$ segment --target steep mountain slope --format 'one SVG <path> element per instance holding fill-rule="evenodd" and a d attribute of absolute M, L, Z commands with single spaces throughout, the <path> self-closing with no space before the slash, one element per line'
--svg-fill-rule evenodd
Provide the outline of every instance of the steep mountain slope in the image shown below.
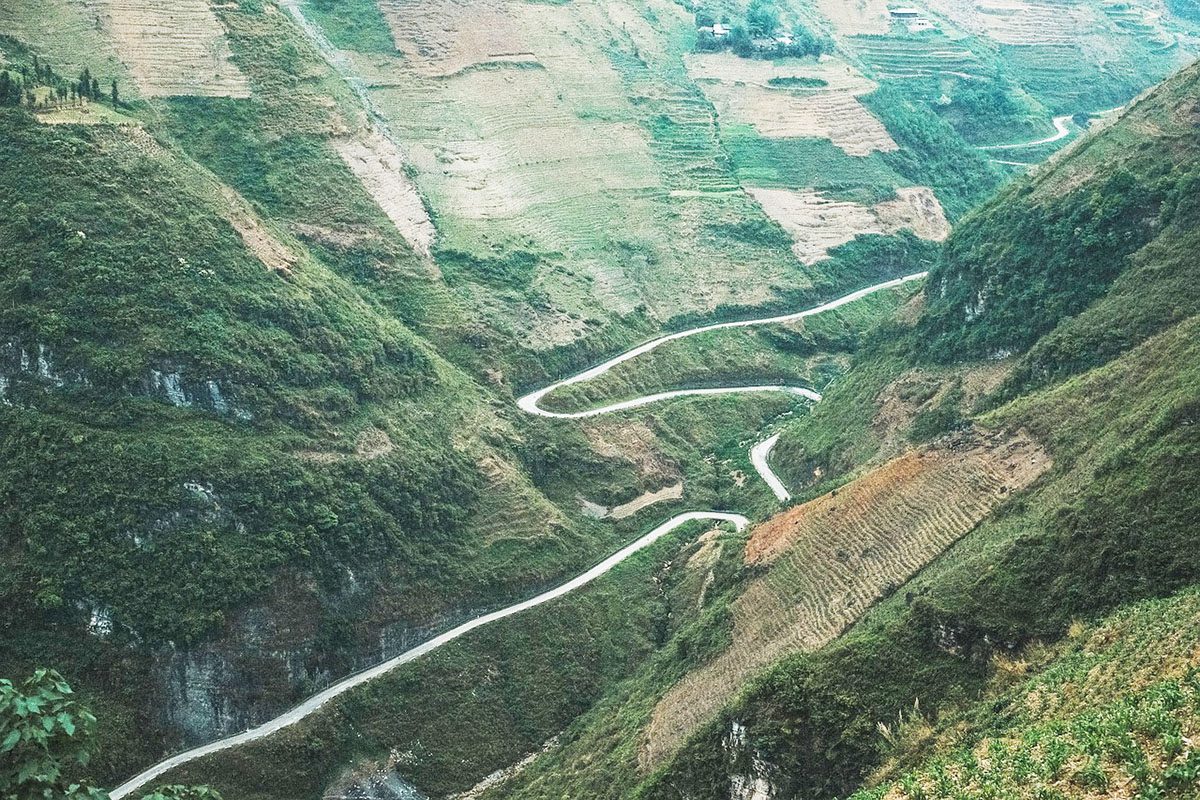
<path fill-rule="evenodd" d="M 181 744 L 207 740 L 259 721 L 343 673 L 379 660 L 476 609 L 519 597 L 598 558 L 685 504 L 714 508 L 735 494 L 739 503 L 770 507 L 765 486 L 744 486 L 750 462 L 740 441 L 799 402 L 775 396 L 674 413 L 558 426 L 522 418 L 495 404 L 520 386 L 660 329 L 682 306 L 648 314 L 622 301 L 594 324 L 564 319 L 540 286 L 574 285 L 570 254 L 517 241 L 471 253 L 455 244 L 447 210 L 434 206 L 435 246 L 427 200 L 416 194 L 398 140 L 378 118 L 356 73 L 293 16 L 294 6 L 250 1 L 231 5 L 56 1 L 3 4 L 4 76 L 33 90 L 37 107 L 0 109 L 3 196 L 15 199 L 0 221 L 6 257 L 2 280 L 3 554 L 3 673 L 14 674 L 51 659 L 84 691 L 103 719 L 96 775 L 113 781 Z M 706 247 L 704 263 L 731 260 L 778 270 L 780 281 L 731 281 L 774 286 L 748 302 L 781 304 L 895 273 L 900 263 L 835 261 L 811 269 L 793 258 L 790 240 L 740 195 L 718 214 L 694 213 L 695 236 L 679 234 L 672 212 L 652 217 L 655 238 Z M 648 293 L 677 292 L 679 276 L 605 239 L 599 251 L 633 262 Z M 593 519 L 588 504 L 617 508 L 670 485 L 682 492 L 624 518 Z M 105 83 L 80 96 L 75 77 L 86 67 Z M 620 87 L 594 101 L 624 108 L 631 102 Z M 323 16 L 338 37 L 347 17 L 342 7 Z M 593 224 L 578 208 L 564 222 Z M 567 175 L 575 161 L 551 159 Z"/>
<path fill-rule="evenodd" d="M 369 696 L 404 703 L 405 712 L 363 694 L 287 736 L 190 766 L 173 777 L 212 781 L 243 797 L 331 792 L 425 792 L 437 797 L 465 791 L 494 769 L 519 764 L 476 787 L 487 797 L 832 797 L 922 764 L 930 725 L 946 740 L 975 724 L 965 741 L 1004 737 L 976 703 L 979 692 L 1004 692 L 1022 659 L 1040 664 L 1073 646 L 1060 640 L 1077 618 L 1099 618 L 1125 603 L 1187 587 L 1200 576 L 1191 545 L 1199 451 L 1195 416 L 1200 377 L 1195 311 L 1165 290 L 1178 278 L 1169 267 L 1189 253 L 1195 197 L 1180 190 L 1196 162 L 1178 115 L 1200 96 L 1194 67 L 1142 100 L 1127 115 L 967 221 L 946 247 L 923 300 L 862 342 L 851 375 L 831 387 L 813 413 L 783 431 L 804 467 L 789 483 L 806 501 L 741 538 L 726 534 L 685 550 L 656 581 L 671 614 L 649 647 L 603 684 L 585 687 L 578 709 L 596 703 L 567 726 L 535 687 L 508 683 L 521 675 L 553 676 L 578 657 L 579 641 L 549 640 L 506 655 L 500 678 L 456 684 L 440 672 L 444 665 L 471 665 L 490 638 L 453 645 L 425 665 L 383 680 Z M 974 361 L 968 335 L 949 340 L 962 348 L 929 361 L 923 335 L 953 303 L 951 285 L 960 280 L 958 238 L 976 242 L 997 213 L 1014 205 L 1039 216 L 1039 186 L 1069 186 L 1062 203 L 1103 210 L 1120 200 L 1118 171 L 1154 174 L 1170 198 L 1142 250 L 1116 267 L 1119 275 L 1080 316 L 1062 319 L 1025 354 L 998 364 Z M 1146 315 L 1163 319 L 1077 371 L 1076 377 L 1019 378 L 1044 341 L 1071 334 L 1085 314 L 1110 314 L 1134 275 Z M 501 637 L 521 641 L 589 600 L 581 595 L 554 609 L 511 619 Z M 1092 712 L 1062 705 L 1027 723 L 1031 736 L 1090 723 Z M 1047 774 L 1050 781 L 1120 783 L 1119 766 L 1104 762 L 1097 772 L 1085 763 Z M 1177 796 L 1193 755 L 1186 744 L 1171 751 L 1178 765 L 1146 774 Z M 1011 769 L 964 772 L 965 755 L 949 772 L 1000 787 Z M 1095 709 L 1097 723 L 1118 735 L 1126 705 Z M 446 711 L 437 734 L 425 728 L 430 685 Z M 1105 655 L 1113 671 L 1134 670 L 1128 651 Z M 1148 669 L 1147 679 L 1166 692 L 1177 676 Z M 265 788 L 257 778 L 264 764 L 278 765 L 280 777 Z M 504 710 L 475 704 L 498 693 L 513 700 Z M 966 324 L 1003 324 L 986 306 Z M 398 737 L 385 731 L 413 718 L 421 727 Z M 1100 155 L 1112 147 L 1137 156 L 1122 160 Z M 460 740 L 462 726 L 474 726 L 474 747 Z M 1140 709 L 1159 694 L 1122 699 Z M 607 639 L 592 656 L 623 649 Z M 623 626 L 637 603 L 610 618 Z M 1000 281 L 1013 265 L 991 261 Z M 900 786 L 930 780 L 923 771 Z"/>
<path fill-rule="evenodd" d="M 980 274 L 963 268 L 965 252 L 992 286 L 1013 285 L 1024 264 L 1054 271 L 1053 285 L 1090 292 L 1093 301 L 1076 317 L 1062 318 L 1054 303 L 1079 302 L 1045 289 L 1036 306 L 1050 331 L 1012 364 L 1008 379 L 986 404 L 1014 399 L 972 420 L 975 425 L 1028 430 L 1053 454 L 1054 466 L 1032 489 L 1014 498 L 830 648 L 782 662 L 758 681 L 667 770 L 649 781 L 645 796 L 714 796 L 826 797 L 850 792 L 888 757 L 912 764 L 936 744 L 922 739 L 921 725 L 961 733 L 954 719 L 972 719 L 985 732 L 990 706 L 968 706 L 976 690 L 1005 681 L 1002 670 L 1039 641 L 1059 639 L 1075 617 L 1094 617 L 1138 598 L 1163 595 L 1195 582 L 1200 571 L 1193 549 L 1197 473 L 1196 400 L 1200 392 L 1193 293 L 1173 293 L 1193 263 L 1195 194 L 1180 190 L 1195 179 L 1200 70 L 1191 67 L 1142 100 L 1113 127 L 1087 141 L 962 225 L 952 238 L 927 290 L 927 309 L 909 341 L 918 353 L 931 349 L 920 335 L 955 318 L 966 333 L 945 338 L 938 356 L 967 358 L 975 351 L 974 330 L 1024 332 L 1004 306 L 1030 296 L 995 290 L 996 302 L 966 309 L 958 294 Z M 1073 259 L 1074 237 L 1040 246 L 1039 258 L 1025 257 L 1046 230 L 1032 224 L 1007 227 L 998 221 L 1046 220 L 1045 204 L 1090 209 L 1075 213 L 1103 234 L 1127 230 L 1128 216 L 1103 212 L 1123 205 L 1128 180 L 1162 190 L 1165 203 L 1138 208 L 1137 223 L 1149 213 L 1148 236 L 1114 253 L 1110 290 L 1087 279 L 1093 262 Z M 921 791 L 1002 790 L 1016 766 L 998 754 L 990 762 L 985 751 L 974 751 L 985 773 L 967 771 L 965 759 L 915 775 L 880 796 L 924 796 Z M 926 392 L 925 406 L 943 426 L 971 424 L 960 392 L 949 404 Z M 1123 780 L 1106 766 L 1089 778 L 1082 764 L 1047 779 L 1119 785 Z M 1029 366 L 1061 348 L 1072 342 L 1087 359 L 1038 372 Z M 1134 734 L 1115 708 L 1095 711 L 1114 735 Z M 1045 725 L 1071 725 L 1077 708 L 1046 712 Z M 1174 778 L 1163 786 L 1167 796 L 1187 797 L 1195 784 Z M 1099 349 L 1095 320 L 1121 321 Z M 878 723 L 893 725 L 899 714 L 909 735 L 875 730 Z M 1129 318 L 1115 310 L 1123 303 L 1142 312 Z M 1110 669 L 1135 671 L 1116 655 Z M 1183 765 L 1194 759 L 1186 747 L 1176 754 Z M 932 776 L 949 769 L 950 783 L 937 783 Z M 1000 255 L 988 260 L 977 252 L 986 246 Z M 1115 765 L 1116 770 L 1137 770 L 1137 761 Z M 1175 679 L 1163 671 L 1146 682 Z"/>
<path fill-rule="evenodd" d="M 832 30 L 839 51 L 822 57 L 746 58 L 700 48 L 699 16 L 668 2 L 375 2 L 19 0 L 0 6 L 0 68 L 35 92 L 0 114 L 0 251 L 0 605 L 0 675 L 51 662 L 82 689 L 104 723 L 91 777 L 112 785 L 174 749 L 249 727 L 318 689 L 477 613 L 521 598 L 579 571 L 683 508 L 732 508 L 760 520 L 779 508 L 747 454 L 768 431 L 784 430 L 772 460 L 802 504 L 750 535 L 685 529 L 596 585 L 368 685 L 286 734 L 188 766 L 188 777 L 217 783 L 235 798 L 384 792 L 459 793 L 552 743 L 513 781 L 484 783 L 491 796 L 607 796 L 754 785 L 759 763 L 777 792 L 846 793 L 888 755 L 872 727 L 920 694 L 934 704 L 984 684 L 987 668 L 938 649 L 944 630 L 954 650 L 1060 633 L 1068 617 L 1188 583 L 1194 573 L 1180 541 L 1190 513 L 1194 356 L 1190 347 L 1196 219 L 1194 69 L 1133 108 L 1124 120 L 970 219 L 942 253 L 936 242 L 1003 178 L 979 144 L 1011 131 L 1045 139 L 1044 118 L 1124 100 L 1190 53 L 1189 23 L 1167 14 L 1153 25 L 1120 25 L 1090 1 L 1071 4 L 1095 61 L 1047 77 L 1044 52 L 1008 25 L 909 36 L 895 19 L 866 37 L 828 3 L 779 3 L 780 24 Z M 924 269 L 938 260 L 924 315 L 903 289 L 787 328 L 699 338 L 552 399 L 564 411 L 670 388 L 767 380 L 824 390 L 820 407 L 783 393 L 688 400 L 579 424 L 521 415 L 513 396 L 664 331 L 711 320 L 796 310 L 861 286 Z M 779 657 L 804 648 L 816 653 L 778 668 L 730 712 L 727 695 Z M 1007 579 L 974 585 L 991 553 L 1004 553 Z M 944 573 L 906 609 L 894 589 Z M 977 65 L 1008 103 L 970 120 L 996 97 L 975 86 Z M 81 97 L 74 77 L 88 66 L 104 82 Z M 1032 628 L 1021 591 L 1046 597 Z M 1076 79 L 1098 62 L 1114 65 L 1091 87 Z M 1027 347 L 1026 355 L 997 364 L 970 359 Z M 960 564 L 932 560 L 961 537 Z M 842 630 L 880 602 L 879 613 L 841 640 Z M 1059 252 L 1057 273 L 1029 253 Z M 1017 230 L 1023 247 L 990 252 Z M 1160 54 L 1152 47 L 1164 31 L 1179 38 Z M 1012 289 L 1041 286 L 1040 304 Z M 710 13 L 745 18 L 740 3 Z M 1144 532 L 1133 513 L 1155 507 Z"/>

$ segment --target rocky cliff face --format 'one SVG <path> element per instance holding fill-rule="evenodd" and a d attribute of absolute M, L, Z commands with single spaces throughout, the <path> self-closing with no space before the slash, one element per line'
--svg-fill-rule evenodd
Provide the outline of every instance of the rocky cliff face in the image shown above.
<path fill-rule="evenodd" d="M 220 640 L 185 649 L 170 648 L 161 652 L 154 661 L 162 693 L 161 722 L 179 746 L 195 746 L 259 725 L 340 678 L 393 657 L 482 612 L 475 608 L 437 617 L 424 624 L 398 623 L 384 627 L 376 634 L 376 644 L 342 652 L 321 650 L 314 645 L 319 607 L 314 595 L 298 585 L 279 590 L 281 595 L 268 605 L 251 608 L 242 613 Z"/>
<path fill-rule="evenodd" d="M 761 753 L 750 743 L 745 726 L 734 720 L 722 741 L 722 746 L 726 754 L 729 766 L 729 800 L 775 800 L 779 795 L 779 790 L 774 781 L 774 775 L 778 770 L 762 757 Z"/>
<path fill-rule="evenodd" d="M 25 405 L 40 392 L 89 387 L 104 381 L 96 379 L 84 367 L 63 365 L 56 348 L 42 342 L 27 342 L 15 336 L 0 342 L 0 403 L 7 405 Z M 244 421 L 252 420 L 254 414 L 238 405 L 229 386 L 216 378 L 195 376 L 184 367 L 173 362 L 161 364 L 147 370 L 136 386 L 126 387 L 130 394 L 146 396 L 178 407 L 203 409 L 218 415 Z"/>

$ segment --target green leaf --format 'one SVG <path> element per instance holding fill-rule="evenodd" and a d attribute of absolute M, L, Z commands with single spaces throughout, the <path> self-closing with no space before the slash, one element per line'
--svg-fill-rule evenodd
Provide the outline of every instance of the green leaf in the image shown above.
<path fill-rule="evenodd" d="M 0 743 L 0 752 L 7 752 L 12 750 L 20 739 L 21 734 L 19 730 L 14 729 L 7 735 L 2 743 Z"/>
<path fill-rule="evenodd" d="M 58 721 L 62 726 L 68 736 L 73 736 L 76 728 L 75 723 L 67 712 L 60 712 L 57 717 Z"/>

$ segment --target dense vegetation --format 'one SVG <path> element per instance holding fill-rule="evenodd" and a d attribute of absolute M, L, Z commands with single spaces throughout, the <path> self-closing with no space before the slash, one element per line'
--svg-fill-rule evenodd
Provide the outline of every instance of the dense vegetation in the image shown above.
<path fill-rule="evenodd" d="M 762 679 L 643 792 L 649 797 L 716 796 L 734 775 L 760 775 L 786 796 L 821 798 L 848 794 L 887 759 L 919 759 L 928 749 L 920 731 L 932 724 L 950 734 L 956 718 L 970 719 L 986 736 L 1005 723 L 997 705 L 970 706 L 975 693 L 1004 678 L 1000 667 L 1036 642 L 1058 640 L 1079 618 L 1096 619 L 1129 602 L 1166 595 L 1200 581 L 1193 546 L 1199 474 L 1200 357 L 1194 308 L 1173 298 L 1173 264 L 1189 250 L 1193 224 L 1176 229 L 1167 222 L 1154 228 L 1159 237 L 1138 256 L 1137 314 L 1109 340 L 1111 346 L 1068 369 L 1083 374 L 1031 392 L 1020 367 L 1005 392 L 1024 386 L 1021 396 L 974 420 L 985 427 L 1027 428 L 1049 445 L 1056 464 L 1041 484 L 1009 504 L 834 646 L 781 664 Z M 890 787 L 912 798 L 1027 791 L 1040 780 L 1060 787 L 1029 796 L 1061 796 L 1069 784 L 1104 791 L 1125 771 L 1151 796 L 1185 797 L 1194 786 L 1195 754 L 1169 742 L 1193 721 L 1183 712 L 1194 675 L 1151 674 L 1138 692 L 1071 712 L 1051 713 L 1014 745 L 968 746 Z M 1038 185 L 1053 186 L 1079 170 L 1091 173 L 1090 180 L 1067 195 L 1066 204 L 1087 202 L 1075 220 L 1110 230 L 1132 215 L 1122 200 L 1131 189 L 1127 170 L 1156 161 L 1100 161 L 1147 117 L 1158 120 L 1164 137 L 1145 139 L 1139 153 L 1177 144 L 1171 126 L 1179 98 L 1195 97 L 1196 71 L 1178 76 L 1117 127 L 1038 177 Z M 997 216 L 1004 213 L 1014 233 L 996 247 L 1024 252 L 1028 260 L 997 260 L 991 274 L 998 285 L 1011 280 L 1005 269 L 1045 263 L 1062 252 L 1055 281 L 1104 296 L 1078 318 L 1064 319 L 1044 341 L 1087 341 L 1095 329 L 1076 320 L 1118 319 L 1114 306 L 1134 297 L 1134 289 L 1088 284 L 1093 264 L 1071 260 L 1076 241 L 1039 241 L 1042 259 L 1035 262 L 1025 240 L 1040 234 L 1001 203 L 962 224 L 955 239 L 982 243 Z M 1186 161 L 1162 195 L 1169 219 L 1194 213 L 1173 187 L 1190 182 Z M 913 331 L 919 335 L 939 320 L 941 287 L 935 282 L 928 293 L 929 312 Z M 1163 741 L 1167 756 L 1127 746 L 1138 731 Z M 746 726 L 749 744 L 731 744 L 727 734 L 732 721 Z M 908 335 L 898 352 L 927 353 L 922 339 Z M 1012 317 L 992 313 L 993 305 L 980 318 L 1016 330 Z M 1067 749 L 1053 755 L 1041 743 L 1053 735 Z M 830 400 L 859 391 L 851 384 L 826 396 Z M 1022 204 L 1016 208 L 1042 220 L 1040 207 Z M 1115 675 L 1133 667 L 1128 660 L 1113 659 Z M 1017 188 L 1012 196 L 1030 197 L 1030 189 Z M 951 241 L 946 259 L 959 252 Z M 1154 181 L 1139 181 L 1152 193 Z M 1159 324 L 1144 327 L 1151 314 Z M 1050 327 L 1060 318 L 1041 318 Z"/>
<path fill-rule="evenodd" d="M 577 339 L 545 349 L 516 323 L 552 312 L 557 283 L 601 283 L 576 258 L 511 231 L 474 242 L 433 213 L 443 235 L 429 260 L 415 254 L 337 151 L 369 121 L 360 97 L 272 2 L 214 6 L 253 97 L 125 100 L 82 63 L 51 70 L 67 57 L 0 40 L 0 196 L 10 198 L 0 228 L 0 675 L 60 664 L 100 717 L 94 760 L 66 772 L 112 782 L 182 742 L 166 686 L 194 656 L 237 674 L 248 723 L 442 625 L 553 583 L 682 507 L 731 507 L 761 518 L 778 507 L 746 459 L 755 436 L 787 427 L 773 460 L 800 499 L 833 489 L 887 453 L 967 427 L 1026 427 L 1052 446 L 1056 470 L 836 645 L 777 665 L 659 776 L 637 771 L 639 737 L 657 697 L 727 643 L 729 603 L 753 571 L 741 569 L 742 538 L 725 532 L 714 564 L 709 546 L 667 542 L 582 594 L 459 643 L 355 694 L 285 736 L 190 767 L 189 777 L 223 782 L 231 797 L 315 796 L 378 769 L 432 792 L 460 791 L 566 732 L 531 774 L 491 795 L 597 797 L 636 790 L 647 796 L 715 792 L 761 759 L 784 789 L 819 798 L 853 791 L 874 767 L 900 761 L 902 736 L 880 734 L 878 722 L 973 712 L 969 700 L 996 680 L 991 661 L 1128 601 L 1189 585 L 1198 577 L 1188 544 L 1196 507 L 1196 263 L 1195 72 L 1159 93 L 1156 140 L 1126 126 L 1088 143 L 1048 177 L 1022 183 L 964 224 L 946 249 L 908 235 L 859 237 L 810 269 L 790 259 L 791 239 L 736 187 L 819 188 L 832 196 L 873 204 L 901 185 L 930 185 L 956 220 L 997 187 L 1002 175 L 970 144 L 1044 124 L 1045 108 L 1009 77 L 941 95 L 951 78 L 889 81 L 863 99 L 901 148 L 857 158 L 822 138 L 777 139 L 722 121 L 677 60 L 694 42 L 688 21 L 663 41 L 670 58 L 608 42 L 621 101 L 567 109 L 580 119 L 616 118 L 647 136 L 656 174 L 631 196 L 655 198 L 654 213 L 605 226 L 591 256 L 630 270 L 634 298 L 678 295 L 671 257 L 717 271 L 766 266 L 771 291 L 746 304 L 627 303 L 588 311 Z M 585 404 L 647 390 L 657 381 L 773 380 L 833 385 L 814 412 L 782 396 L 681 403 L 582 429 L 512 413 L 512 395 L 670 328 L 799 308 L 936 263 L 926 303 L 867 333 L 903 297 L 888 296 L 807 325 L 693 343 L 558 401 Z M 835 44 L 776 4 L 755 0 L 722 44 L 747 57 L 822 56 Z M 397 51 L 377 3 L 304 0 L 303 7 L 337 47 L 364 53 L 374 71 Z M 613 506 L 677 480 L 686 494 L 623 521 L 586 519 L 580 500 Z M 1106 729 L 1191 688 L 1166 680 L 1079 723 Z M 977 357 L 1027 348 L 998 390 L 979 389 Z M 886 392 L 918 411 L 898 422 L 876 419 Z M 626 236 L 625 223 L 652 223 L 661 238 L 704 248 L 675 252 L 643 230 Z M 86 104 L 112 112 L 92 125 L 56 113 Z M 781 92 L 824 88 L 816 78 L 774 78 Z M 750 744 L 729 754 L 733 721 L 747 727 Z M 613 441 L 641 449 L 613 456 Z"/>

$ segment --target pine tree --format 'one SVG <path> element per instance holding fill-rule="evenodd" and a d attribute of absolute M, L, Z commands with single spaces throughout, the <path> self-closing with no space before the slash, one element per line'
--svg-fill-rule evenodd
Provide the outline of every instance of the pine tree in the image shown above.
<path fill-rule="evenodd" d="M 117 81 L 114 79 L 112 79 L 111 94 L 112 104 L 115 109 L 119 106 L 119 99 Z"/>
<path fill-rule="evenodd" d="M 90 97 L 95 100 L 99 100 L 100 96 L 100 84 L 97 78 L 93 77 L 91 83 Z"/>

